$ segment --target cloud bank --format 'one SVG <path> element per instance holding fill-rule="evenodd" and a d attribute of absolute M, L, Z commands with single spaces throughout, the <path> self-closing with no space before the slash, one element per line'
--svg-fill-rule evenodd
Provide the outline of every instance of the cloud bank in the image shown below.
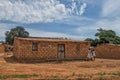
<path fill-rule="evenodd" d="M 75 29 L 77 30 L 75 32 L 81 36 L 85 36 L 86 38 L 90 37 L 88 38 L 95 38 L 95 34 L 97 31 L 97 29 L 102 28 L 108 30 L 114 30 L 117 34 L 118 35 L 120 36 L 120 32 L 119 34 L 120 28 L 119 29 L 120 25 L 120 18 L 118 18 L 114 20 L 104 19 L 102 19 L 97 21 L 93 24 L 84 26 L 81 26 Z"/>
<path fill-rule="evenodd" d="M 83 3 L 81 4 L 80 2 L 79 6 L 75 5 L 77 4 L 77 2 L 73 0 L 68 0 L 71 1 L 71 5 L 68 7 L 65 6 L 68 4 L 61 3 L 60 0 L 0 0 L 0 20 L 6 20 L 15 22 L 24 23 L 30 23 L 45 22 L 45 23 L 48 22 L 52 22 L 56 20 L 61 20 L 68 17 L 68 16 L 73 14 L 74 12 L 74 15 L 82 15 L 84 12 L 87 5 L 85 4 L 87 3 Z"/>
<path fill-rule="evenodd" d="M 104 0 L 103 8 L 102 15 L 105 17 L 118 17 L 119 16 L 120 18 L 120 0 Z"/>
<path fill-rule="evenodd" d="M 64 38 L 70 38 L 78 40 L 82 39 L 80 40 L 82 40 L 86 38 L 85 36 L 81 36 L 81 37 L 78 35 L 72 35 L 65 33 L 52 32 L 44 31 L 39 30 L 35 29 L 26 28 L 27 31 L 30 32 L 30 36 L 34 37 L 38 36 L 36 37 L 53 37 L 57 38 L 55 37 L 61 38 L 59 37 Z"/>

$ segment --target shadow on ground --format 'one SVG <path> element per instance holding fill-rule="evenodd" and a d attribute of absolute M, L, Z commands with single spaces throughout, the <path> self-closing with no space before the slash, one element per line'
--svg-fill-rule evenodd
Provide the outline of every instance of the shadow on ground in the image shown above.
<path fill-rule="evenodd" d="M 68 61 L 72 62 L 77 61 L 82 61 L 80 62 L 84 61 L 88 61 L 87 60 L 79 59 L 71 59 L 59 60 L 60 59 L 56 60 L 19 60 L 12 56 L 5 56 L 4 59 L 7 63 L 20 63 L 31 64 L 35 64 L 46 63 L 57 64 L 61 64 L 65 62 L 70 62 Z"/>
<path fill-rule="evenodd" d="M 17 63 L 18 61 L 12 56 L 8 57 L 4 57 L 4 60 L 8 63 Z"/>

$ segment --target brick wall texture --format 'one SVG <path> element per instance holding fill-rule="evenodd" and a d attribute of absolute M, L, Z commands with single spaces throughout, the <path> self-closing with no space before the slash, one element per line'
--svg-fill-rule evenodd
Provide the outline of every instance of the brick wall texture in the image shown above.
<path fill-rule="evenodd" d="M 15 38 L 14 43 L 13 56 L 20 60 L 22 59 L 25 60 L 23 59 L 28 60 L 40 60 L 45 59 L 43 60 L 50 59 L 58 59 L 58 45 L 60 44 L 64 44 L 65 46 L 65 57 L 63 58 L 68 59 L 73 59 L 77 58 L 75 59 L 80 58 L 78 59 L 86 58 L 87 56 L 87 51 L 90 46 L 90 43 L 88 42 L 83 42 L 70 40 L 54 39 L 42 39 L 26 38 Z M 38 46 L 38 51 L 32 51 L 32 44 L 33 42 L 37 42 Z"/>
<path fill-rule="evenodd" d="M 0 53 L 4 53 L 4 49 L 5 49 L 3 44 L 0 44 Z"/>
<path fill-rule="evenodd" d="M 101 58 L 115 59 L 120 59 L 120 46 L 118 45 L 102 44 L 104 45 L 97 46 L 95 49 L 96 51 L 96 57 Z"/>

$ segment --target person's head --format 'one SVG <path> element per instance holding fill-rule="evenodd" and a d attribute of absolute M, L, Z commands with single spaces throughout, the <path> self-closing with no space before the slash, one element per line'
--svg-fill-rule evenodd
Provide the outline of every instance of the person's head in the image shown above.
<path fill-rule="evenodd" d="M 90 48 L 87 50 L 92 50 Z"/>

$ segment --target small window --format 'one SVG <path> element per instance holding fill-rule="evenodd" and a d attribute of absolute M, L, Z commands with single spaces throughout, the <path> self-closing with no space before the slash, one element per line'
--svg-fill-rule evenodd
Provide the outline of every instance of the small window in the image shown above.
<path fill-rule="evenodd" d="M 76 49 L 78 52 L 80 49 L 80 44 L 77 44 Z"/>
<path fill-rule="evenodd" d="M 38 43 L 37 42 L 33 42 L 32 45 L 32 51 L 38 51 Z"/>
<path fill-rule="evenodd" d="M 76 53 L 79 54 L 80 52 L 80 44 L 77 44 L 76 47 Z"/>

